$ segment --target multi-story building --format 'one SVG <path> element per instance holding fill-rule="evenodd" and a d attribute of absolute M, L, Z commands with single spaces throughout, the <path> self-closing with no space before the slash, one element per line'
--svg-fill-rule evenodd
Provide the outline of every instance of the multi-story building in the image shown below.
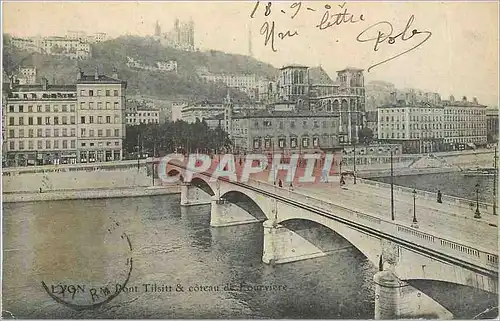
<path fill-rule="evenodd" d="M 231 116 L 229 120 L 231 127 L 228 131 L 233 142 L 236 150 L 250 152 L 262 152 L 281 151 L 285 153 L 308 152 L 323 150 L 329 150 L 339 147 L 339 119 L 338 114 L 320 112 L 270 111 L 263 110 L 247 114 L 241 113 L 236 113 Z"/>
<path fill-rule="evenodd" d="M 65 56 L 74 59 L 87 59 L 92 56 L 90 44 L 86 41 L 64 37 L 46 37 L 24 38 L 12 37 L 10 40 L 10 44 L 18 49 L 50 55 Z"/>
<path fill-rule="evenodd" d="M 182 119 L 182 109 L 188 105 L 188 103 L 186 102 L 172 102 L 171 111 L 171 120 L 174 122 Z"/>
<path fill-rule="evenodd" d="M 103 161 L 122 160 L 122 143 L 125 133 L 124 103 L 126 83 L 117 79 L 117 74 L 113 78 L 102 75 L 86 75 L 79 71 L 76 85 L 49 85 L 47 79 L 42 79 L 42 85 L 21 85 L 11 83 L 6 100 L 6 124 L 7 162 L 9 166 L 35 165 Z"/>
<path fill-rule="evenodd" d="M 486 110 L 487 126 L 487 142 L 490 143 L 494 143 L 498 142 L 499 128 L 499 112 L 498 108 L 489 108 Z"/>
<path fill-rule="evenodd" d="M 278 99 L 282 101 L 289 101 L 296 102 L 299 98 L 308 96 L 309 92 L 309 76 L 308 71 L 309 67 L 300 65 L 288 65 L 280 68 L 280 72 L 279 77 L 277 82 L 278 94 Z"/>
<path fill-rule="evenodd" d="M 462 144 L 467 144 L 472 147 L 480 145 L 485 145 L 487 142 L 486 115 L 486 106 L 479 104 L 476 98 L 469 102 L 465 96 L 464 96 L 461 101 L 456 101 L 454 97 L 452 95 L 448 101 L 443 101 L 444 109 L 444 116 L 445 142 L 451 145 Z"/>
<path fill-rule="evenodd" d="M 443 106 L 439 106 L 427 104 L 409 105 L 402 99 L 391 104 L 385 105 L 378 108 L 378 140 L 382 142 L 391 143 L 397 143 L 401 144 L 404 153 L 424 153 L 440 151 L 444 149 L 444 135 L 445 129 L 443 125 L 444 117 L 444 110 Z"/>
<path fill-rule="evenodd" d="M 157 67 L 159 71 L 170 71 L 177 72 L 177 61 L 166 61 L 164 62 L 157 62 Z"/>
<path fill-rule="evenodd" d="M 104 41 L 106 38 L 106 33 L 100 32 L 99 32 L 89 35 L 84 31 L 80 31 L 68 30 L 66 34 L 66 38 L 69 39 L 78 40 L 82 42 L 91 43 L 98 43 Z"/>
<path fill-rule="evenodd" d="M 182 22 L 177 18 L 174 23 L 174 28 L 167 33 L 162 33 L 161 28 L 157 20 L 155 28 L 154 38 L 158 40 L 162 45 L 186 51 L 195 51 L 194 36 L 194 23 L 192 19 L 187 22 Z"/>
<path fill-rule="evenodd" d="M 35 84 L 36 82 L 36 76 L 37 74 L 36 67 L 31 67 L 23 66 L 25 67 L 20 66 L 18 71 L 16 75 L 14 75 L 15 81 L 16 83 L 21 84 Z"/>
<path fill-rule="evenodd" d="M 276 83 L 272 81 L 262 78 L 260 78 L 253 74 L 221 74 L 211 73 L 205 70 L 198 72 L 199 77 L 206 83 L 209 82 L 219 82 L 225 84 L 227 87 L 237 89 L 247 94 L 250 99 L 261 102 L 270 102 L 274 100 L 276 91 Z"/>
<path fill-rule="evenodd" d="M 486 107 L 479 104 L 475 98 L 470 103 L 466 97 L 457 102 L 452 95 L 449 101 L 441 101 L 437 104 L 423 103 L 414 103 L 403 100 L 397 100 L 394 92 L 392 104 L 385 105 L 378 108 L 378 137 L 379 141 L 402 144 L 404 153 L 426 153 L 463 148 L 467 145 L 473 147 L 486 144 Z"/>
<path fill-rule="evenodd" d="M 135 112 L 126 114 L 126 125 L 153 124 L 160 124 L 160 114 L 159 110 L 150 108 L 146 108 L 139 105 Z"/>

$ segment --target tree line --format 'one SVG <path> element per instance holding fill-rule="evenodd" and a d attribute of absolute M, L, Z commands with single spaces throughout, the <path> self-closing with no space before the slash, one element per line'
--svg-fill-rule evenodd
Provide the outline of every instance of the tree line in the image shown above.
<path fill-rule="evenodd" d="M 200 152 L 201 153 L 214 153 L 218 151 L 227 151 L 231 149 L 232 143 L 227 133 L 219 126 L 212 130 L 205 121 L 198 121 L 194 123 L 188 123 L 181 120 L 173 122 L 168 122 L 161 124 L 151 124 L 127 125 L 126 130 L 126 134 L 124 147 L 129 156 L 136 157 L 137 153 L 152 156 L 163 156 L 169 153 L 177 152 L 182 153 Z"/>

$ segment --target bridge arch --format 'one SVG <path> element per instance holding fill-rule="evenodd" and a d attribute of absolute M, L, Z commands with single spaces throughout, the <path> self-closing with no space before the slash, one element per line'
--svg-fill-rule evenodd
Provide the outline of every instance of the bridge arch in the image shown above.
<path fill-rule="evenodd" d="M 213 196 L 215 195 L 215 193 L 209 183 L 208 183 L 204 180 L 198 177 L 194 177 L 193 179 L 192 177 L 190 184 L 197 187 L 207 193 L 208 195 Z"/>
<path fill-rule="evenodd" d="M 222 194 L 220 198 L 225 200 L 231 203 L 236 205 L 244 210 L 249 214 L 259 221 L 263 221 L 268 219 L 267 215 L 265 214 L 265 210 L 261 208 L 261 206 L 254 201 L 251 197 L 246 194 L 236 190 L 230 190 Z"/>
<path fill-rule="evenodd" d="M 167 173 L 167 177 L 171 178 L 176 176 L 179 177 L 179 181 L 182 182 L 184 182 L 184 178 L 182 174 L 176 169 L 170 169 Z"/>
<path fill-rule="evenodd" d="M 300 208 L 296 208 L 292 209 L 284 210 L 278 209 L 278 223 L 284 226 L 290 225 L 290 221 L 297 220 L 302 220 L 314 222 L 327 228 L 349 243 L 365 256 L 373 265 L 373 266 L 380 267 L 382 250 L 380 239 L 374 237 L 350 226 L 330 218 L 316 214 L 308 210 Z M 284 211 L 285 215 L 282 214 Z"/>

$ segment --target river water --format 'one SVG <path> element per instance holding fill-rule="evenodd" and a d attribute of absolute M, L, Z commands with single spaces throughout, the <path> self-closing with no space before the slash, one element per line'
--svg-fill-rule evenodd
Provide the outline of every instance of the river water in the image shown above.
<path fill-rule="evenodd" d="M 373 317 L 374 307 L 373 276 L 376 270 L 355 247 L 325 257 L 272 267 L 262 263 L 263 224 L 254 224 L 220 228 L 210 228 L 210 206 L 179 207 L 180 195 L 163 196 L 101 200 L 89 200 L 4 204 L 4 230 L 3 308 L 19 318 L 319 318 L 364 319 Z M 124 231 L 129 237 L 132 247 L 133 268 L 127 287 L 138 292 L 122 292 L 109 303 L 82 311 L 78 311 L 56 301 L 47 294 L 40 282 L 45 283 L 51 292 L 68 301 L 80 305 L 92 303 L 89 289 L 108 284 L 110 289 L 125 280 L 127 272 L 127 244 L 120 236 Z M 80 291 L 73 297 L 69 290 L 62 295 L 63 285 L 80 285 L 85 292 Z M 196 289 L 196 285 L 205 286 L 206 291 L 188 292 Z M 114 237 L 108 230 L 114 227 L 120 232 Z M 259 290 L 256 286 L 275 286 L 270 290 Z M 168 289 L 171 285 L 173 292 L 158 292 L 158 288 Z M 175 292 L 178 283 L 185 292 Z M 231 289 L 224 290 L 224 285 L 231 285 Z M 219 291 L 214 291 L 216 285 L 220 285 Z M 157 291 L 152 293 L 155 283 Z M 143 284 L 151 284 L 147 289 Z"/>

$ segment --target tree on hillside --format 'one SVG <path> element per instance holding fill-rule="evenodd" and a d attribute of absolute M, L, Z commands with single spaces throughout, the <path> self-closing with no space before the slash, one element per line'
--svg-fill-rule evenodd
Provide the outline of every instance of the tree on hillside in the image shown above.
<path fill-rule="evenodd" d="M 373 132 L 370 128 L 366 127 L 363 127 L 358 133 L 359 141 L 364 144 L 366 145 L 370 144 L 373 140 Z"/>

